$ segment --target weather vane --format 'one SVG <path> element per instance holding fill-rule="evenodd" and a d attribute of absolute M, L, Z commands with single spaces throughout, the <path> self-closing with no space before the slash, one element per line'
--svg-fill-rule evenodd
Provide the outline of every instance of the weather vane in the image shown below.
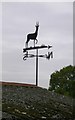
<path fill-rule="evenodd" d="M 38 52 L 38 50 L 45 48 L 49 49 L 53 46 L 47 45 L 43 45 L 39 46 L 35 45 L 38 43 L 38 40 L 36 39 L 38 34 L 39 22 L 36 22 L 36 26 L 35 24 L 36 29 L 34 33 L 31 33 L 27 35 L 27 39 L 25 43 L 25 48 L 23 48 L 23 51 L 24 55 L 23 60 L 27 60 L 27 58 L 31 58 L 35 57 L 36 59 L 36 86 L 38 86 L 38 57 L 42 57 L 47 59 L 50 60 L 48 59 L 53 58 L 53 52 L 52 51 L 47 53 L 48 54 L 43 55 L 39 55 Z M 33 40 L 34 44 L 34 46 L 30 46 L 29 48 L 28 44 L 30 40 Z M 29 54 L 29 50 L 30 52 L 32 50 L 36 50 L 36 54 Z M 36 42 L 35 43 L 35 41 L 36 41 Z"/>

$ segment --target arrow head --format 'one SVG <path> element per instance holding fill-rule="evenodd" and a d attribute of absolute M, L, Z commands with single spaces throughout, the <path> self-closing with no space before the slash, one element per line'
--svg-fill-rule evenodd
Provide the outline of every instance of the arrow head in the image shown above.
<path fill-rule="evenodd" d="M 52 47 L 53 46 L 48 45 L 48 47 L 47 45 L 48 49 Z"/>

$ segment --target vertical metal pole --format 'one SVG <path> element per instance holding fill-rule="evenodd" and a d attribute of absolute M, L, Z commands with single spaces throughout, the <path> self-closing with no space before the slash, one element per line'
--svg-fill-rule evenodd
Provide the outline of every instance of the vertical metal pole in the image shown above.
<path fill-rule="evenodd" d="M 36 86 L 38 86 L 38 49 L 36 49 Z"/>

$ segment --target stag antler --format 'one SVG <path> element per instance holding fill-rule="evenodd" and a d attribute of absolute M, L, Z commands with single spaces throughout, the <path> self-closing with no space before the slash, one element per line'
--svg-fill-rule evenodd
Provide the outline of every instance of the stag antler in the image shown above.
<path fill-rule="evenodd" d="M 39 28 L 39 21 L 37 21 L 35 26 L 38 26 Z"/>

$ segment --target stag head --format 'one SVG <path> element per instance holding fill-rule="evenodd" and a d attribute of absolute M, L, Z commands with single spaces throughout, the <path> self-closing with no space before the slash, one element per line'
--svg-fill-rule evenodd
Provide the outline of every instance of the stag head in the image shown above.
<path fill-rule="evenodd" d="M 34 26 L 39 27 L 39 22 L 36 22 L 36 25 Z"/>

